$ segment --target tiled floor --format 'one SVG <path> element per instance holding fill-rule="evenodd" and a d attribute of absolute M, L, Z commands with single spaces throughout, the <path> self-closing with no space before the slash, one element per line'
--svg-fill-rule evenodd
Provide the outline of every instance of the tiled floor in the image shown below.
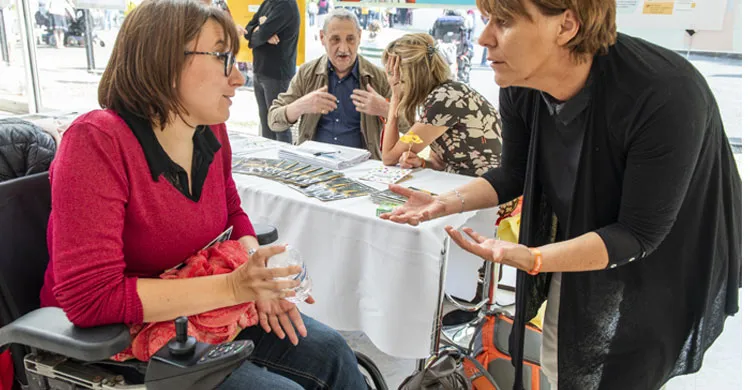
<path fill-rule="evenodd" d="M 705 355 L 702 369 L 697 374 L 673 378 L 666 386 L 666 390 L 737 390 L 741 388 L 741 316 L 742 310 L 736 315 L 727 319 L 723 333 Z M 397 389 L 399 384 L 414 371 L 416 362 L 413 360 L 393 358 L 379 351 L 362 332 L 341 332 L 352 348 L 365 354 L 374 360 L 386 379 L 389 389 Z"/>

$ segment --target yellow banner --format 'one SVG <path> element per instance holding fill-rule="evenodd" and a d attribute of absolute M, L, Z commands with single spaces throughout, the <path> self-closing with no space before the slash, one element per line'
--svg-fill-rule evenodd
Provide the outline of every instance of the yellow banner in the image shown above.
<path fill-rule="evenodd" d="M 262 2 L 262 0 L 226 0 L 227 4 L 233 19 L 235 23 L 244 26 L 251 20 Z M 297 50 L 297 65 L 302 65 L 305 61 L 305 29 L 307 24 L 306 17 L 306 4 L 305 0 L 296 0 L 297 5 L 300 13 L 300 23 L 299 36 Z M 248 46 L 249 42 L 244 37 L 240 37 L 240 50 L 237 56 L 237 61 L 242 62 L 252 62 L 252 51 Z"/>

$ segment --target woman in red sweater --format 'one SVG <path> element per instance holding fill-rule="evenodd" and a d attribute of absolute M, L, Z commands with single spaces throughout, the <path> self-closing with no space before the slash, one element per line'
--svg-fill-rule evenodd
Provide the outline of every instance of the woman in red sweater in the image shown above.
<path fill-rule="evenodd" d="M 40 297 L 44 306 L 60 306 L 76 326 L 89 327 L 115 323 L 135 324 L 170 320 L 252 301 L 256 303 L 261 326 L 246 328 L 239 337 L 253 339 L 256 346 L 250 363 L 246 363 L 225 379 L 220 388 L 296 389 L 319 388 L 357 389 L 366 387 L 351 349 L 337 332 L 299 313 L 296 306 L 283 299 L 296 282 L 273 279 L 298 272 L 298 267 L 270 270 L 264 266 L 267 257 L 284 250 L 282 246 L 259 249 L 253 228 L 243 209 L 231 174 L 231 151 L 224 123 L 228 118 L 232 95 L 244 81 L 233 61 L 240 45 L 233 22 L 220 10 L 192 0 L 146 0 L 125 19 L 99 87 L 99 104 L 104 108 L 80 116 L 67 131 L 50 172 L 52 191 L 52 210 L 47 234 L 51 258 Z M 232 239 L 239 240 L 251 253 L 249 262 L 230 274 L 174 280 L 158 279 L 158 275 L 189 257 L 229 226 L 234 226 Z"/>

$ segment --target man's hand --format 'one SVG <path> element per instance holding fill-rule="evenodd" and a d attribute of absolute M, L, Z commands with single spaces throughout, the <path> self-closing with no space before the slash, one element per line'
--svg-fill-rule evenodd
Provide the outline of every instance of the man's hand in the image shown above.
<path fill-rule="evenodd" d="M 368 84 L 367 87 L 367 91 L 360 89 L 354 89 L 351 98 L 358 112 L 370 115 L 374 115 L 386 118 L 388 114 L 389 104 L 385 98 L 380 95 Z"/>
<path fill-rule="evenodd" d="M 269 38 L 268 43 L 273 45 L 277 45 L 280 41 L 279 37 L 275 34 L 273 36 Z"/>
<path fill-rule="evenodd" d="M 259 19 L 259 25 L 257 26 L 253 29 L 253 33 L 257 31 L 262 24 L 267 20 L 267 17 L 265 16 L 261 16 Z M 269 42 L 270 44 L 270 39 Z"/>
<path fill-rule="evenodd" d="M 297 345 L 299 340 L 297 336 L 297 331 L 301 337 L 307 337 L 307 331 L 296 305 L 284 299 L 279 299 L 275 300 L 264 300 L 255 302 L 259 317 L 259 322 L 262 328 L 269 334 L 272 330 L 282 340 L 288 335 L 290 341 L 293 345 Z M 311 304 L 315 302 L 310 295 L 305 302 Z"/>
<path fill-rule="evenodd" d="M 329 87 L 325 86 L 303 96 L 295 102 L 301 109 L 303 114 L 312 114 L 316 113 L 324 115 L 336 109 L 337 105 L 337 100 L 335 96 L 327 92 Z"/>
<path fill-rule="evenodd" d="M 241 25 L 237 24 L 239 25 L 236 25 L 238 35 L 241 37 L 242 37 L 247 34 L 247 32 L 245 28 Z"/>

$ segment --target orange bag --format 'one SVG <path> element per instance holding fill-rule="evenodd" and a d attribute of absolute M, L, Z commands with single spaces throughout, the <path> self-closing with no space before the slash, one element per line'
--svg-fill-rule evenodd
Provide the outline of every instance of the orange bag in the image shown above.
<path fill-rule="evenodd" d="M 509 351 L 509 337 L 514 319 L 502 314 L 494 314 L 486 317 L 481 324 L 479 333 L 475 335 L 474 348 L 474 355 L 476 359 L 490 374 L 501 389 L 512 389 L 514 382 L 514 370 Z M 546 390 L 551 389 L 549 382 L 541 369 L 541 356 L 542 334 L 540 329 L 527 323 L 525 337 L 523 380 L 523 387 L 527 390 Z M 463 361 L 467 377 L 472 381 L 473 389 L 480 390 L 495 389 L 468 358 Z"/>

